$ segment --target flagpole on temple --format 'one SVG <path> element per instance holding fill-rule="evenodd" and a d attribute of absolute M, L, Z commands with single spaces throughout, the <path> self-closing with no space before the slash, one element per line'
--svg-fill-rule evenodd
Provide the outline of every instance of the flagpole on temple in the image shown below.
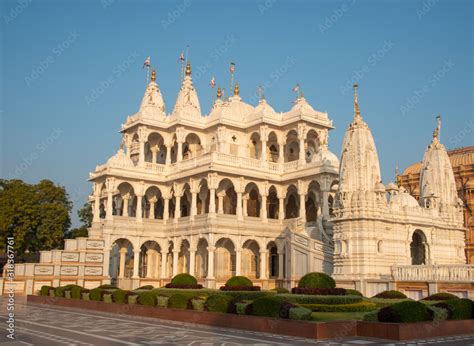
<path fill-rule="evenodd" d="M 231 76 L 230 80 L 229 97 L 230 99 L 231 92 L 233 88 L 233 84 L 235 69 L 235 63 L 231 62 L 230 65 L 230 70 Z"/>

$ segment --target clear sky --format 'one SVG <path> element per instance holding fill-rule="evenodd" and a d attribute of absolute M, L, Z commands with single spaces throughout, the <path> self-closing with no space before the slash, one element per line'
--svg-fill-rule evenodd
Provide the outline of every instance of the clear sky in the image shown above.
<path fill-rule="evenodd" d="M 278 111 L 288 111 L 295 96 L 291 89 L 296 83 L 300 84 L 307 100 L 318 110 L 327 111 L 335 126 L 329 137 L 330 149 L 339 155 L 345 129 L 353 114 L 352 83 L 359 82 L 359 99 L 362 115 L 371 128 L 376 142 L 384 182 L 393 181 L 396 163 L 402 171 L 408 164 L 422 159 L 424 149 L 431 139 L 437 113 L 442 115 L 441 141 L 449 148 L 474 145 L 473 77 L 473 0 L 383 1 L 379 0 L 309 1 L 258 0 L 254 1 L 202 1 L 194 0 L 164 1 L 116 0 L 78 1 L 3 0 L 0 4 L 1 40 L 0 98 L 1 124 L 1 178 L 20 178 L 31 183 L 46 178 L 66 186 L 77 210 L 92 191 L 87 174 L 117 151 L 120 141 L 120 126 L 128 116 L 137 111 L 144 92 L 146 75 L 142 67 L 145 57 L 150 54 L 169 113 L 173 107 L 179 86 L 179 54 L 188 45 L 194 80 L 204 114 L 208 113 L 211 102 L 210 78 L 214 75 L 218 84 L 229 90 L 229 62 L 236 62 L 236 76 L 243 101 L 256 104 L 255 89 L 263 84 L 268 102 Z M 72 218 L 77 225 L 75 210 Z"/>

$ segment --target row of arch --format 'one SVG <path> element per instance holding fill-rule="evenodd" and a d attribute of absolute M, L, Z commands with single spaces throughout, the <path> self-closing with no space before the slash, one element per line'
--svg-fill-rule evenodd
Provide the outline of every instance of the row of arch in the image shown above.
<path fill-rule="evenodd" d="M 110 276 L 117 279 L 138 278 L 147 278 L 156 279 L 169 278 L 179 273 L 188 273 L 200 279 L 213 278 L 220 280 L 228 278 L 234 275 L 243 275 L 254 279 L 285 278 L 285 266 L 286 250 L 283 246 L 280 252 L 274 241 L 269 241 L 263 249 L 255 239 L 248 239 L 238 248 L 230 238 L 223 237 L 217 240 L 213 246 L 209 246 L 208 240 L 202 238 L 198 240 L 196 248 L 192 249 L 187 239 L 182 240 L 176 247 L 173 241 L 160 245 L 157 241 L 149 240 L 143 243 L 139 249 L 134 249 L 132 242 L 125 238 L 118 239 L 114 242 L 110 255 Z"/>

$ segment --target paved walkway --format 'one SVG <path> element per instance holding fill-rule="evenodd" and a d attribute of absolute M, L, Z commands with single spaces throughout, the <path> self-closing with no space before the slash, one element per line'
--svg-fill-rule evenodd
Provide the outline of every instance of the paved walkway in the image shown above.
<path fill-rule="evenodd" d="M 408 343 L 395 343 L 383 340 L 371 340 L 363 338 L 357 338 L 317 341 L 308 339 L 206 326 L 148 318 L 95 312 L 86 310 L 31 304 L 26 304 L 25 298 L 16 298 L 15 305 L 16 327 L 16 341 L 11 341 L 6 338 L 5 328 L 1 329 L 0 343 L 8 345 L 120 345 L 259 345 L 388 345 L 474 345 L 474 335 L 424 340 Z M 6 318 L 6 307 L 5 298 L 0 298 L 1 311 L 0 318 L 4 327 Z"/>

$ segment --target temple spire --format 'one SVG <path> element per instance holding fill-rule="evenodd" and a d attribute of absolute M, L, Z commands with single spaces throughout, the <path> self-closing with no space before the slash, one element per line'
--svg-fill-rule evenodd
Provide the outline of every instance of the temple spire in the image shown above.
<path fill-rule="evenodd" d="M 353 85 L 354 91 L 354 117 L 361 117 L 360 115 L 360 111 L 358 101 L 358 85 L 357 83 Z"/>
<path fill-rule="evenodd" d="M 190 76 L 191 74 L 191 68 L 190 61 L 187 61 L 185 73 L 186 76 Z"/>
<path fill-rule="evenodd" d="M 437 120 L 437 135 L 439 141 L 440 139 L 440 135 L 441 123 L 441 119 L 440 114 L 438 111 Z"/>
<path fill-rule="evenodd" d="M 234 89 L 234 96 L 238 96 L 239 94 L 239 89 L 238 82 L 236 82 Z"/>
<path fill-rule="evenodd" d="M 156 72 L 154 68 L 152 71 L 151 77 L 151 81 L 154 82 L 156 81 Z"/>

